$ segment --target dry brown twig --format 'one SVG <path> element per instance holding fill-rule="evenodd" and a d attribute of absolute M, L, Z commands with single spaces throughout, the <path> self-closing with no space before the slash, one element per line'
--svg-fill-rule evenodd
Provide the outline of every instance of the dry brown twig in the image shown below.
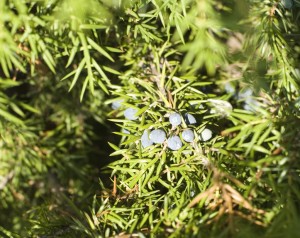
<path fill-rule="evenodd" d="M 258 225 L 264 226 L 263 222 L 259 220 L 259 216 L 265 213 L 265 211 L 256 208 L 251 205 L 249 201 L 242 196 L 237 190 L 230 185 L 221 181 L 221 178 L 228 177 L 224 173 L 219 171 L 215 168 L 213 168 L 214 172 L 214 177 L 215 181 L 214 185 L 205 191 L 199 194 L 188 204 L 188 208 L 192 208 L 198 204 L 202 201 L 206 201 L 205 202 L 206 209 L 210 210 L 214 210 L 219 209 L 217 215 L 212 220 L 207 222 L 209 225 L 213 220 L 217 220 L 225 213 L 229 215 L 229 225 L 231 226 L 233 219 L 233 215 L 237 215 L 241 217 L 249 220 Z M 235 178 L 230 177 L 229 179 L 239 186 L 239 184 Z M 251 214 L 247 214 L 244 212 L 240 212 L 240 207 L 246 210 Z"/>

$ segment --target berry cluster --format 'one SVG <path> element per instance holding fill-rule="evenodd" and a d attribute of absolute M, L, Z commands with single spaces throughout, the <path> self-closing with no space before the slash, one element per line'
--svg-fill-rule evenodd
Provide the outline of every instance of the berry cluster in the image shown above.
<path fill-rule="evenodd" d="M 170 135 L 167 139 L 167 134 L 163 129 L 145 130 L 141 137 L 141 143 L 143 148 L 151 146 L 154 144 L 161 144 L 165 142 L 168 148 L 174 151 L 178 150 L 183 146 L 182 140 L 188 143 L 192 143 L 195 139 L 195 131 L 189 128 L 181 130 L 181 138 L 177 135 Z M 172 126 L 172 130 L 178 128 L 184 121 L 187 126 L 196 124 L 197 122 L 194 116 L 188 113 L 184 114 L 183 119 L 180 113 L 174 112 L 169 115 L 169 121 Z M 138 119 L 137 115 L 138 110 L 130 107 L 124 110 L 124 117 L 129 120 L 134 120 Z M 206 128 L 197 136 L 198 140 L 203 141 L 208 141 L 212 136 L 212 131 Z M 121 101 L 116 101 L 112 103 L 112 109 L 116 109 L 120 108 L 123 101 L 119 100 Z"/>
<path fill-rule="evenodd" d="M 195 138 L 195 134 L 193 130 L 191 129 L 184 129 L 181 133 L 181 138 L 177 135 L 172 135 L 167 139 L 166 143 L 168 148 L 175 151 L 180 149 L 182 146 L 182 140 L 189 143 L 193 142 Z M 157 144 L 161 144 L 165 142 L 167 136 L 166 135 L 165 131 L 161 129 L 155 129 L 150 132 L 150 134 L 146 129 L 141 137 L 141 141 L 143 148 L 153 145 L 153 143 Z M 180 114 L 176 112 L 169 115 L 169 121 L 172 126 L 172 128 L 176 128 L 182 124 L 182 118 Z M 209 140 L 212 136 L 212 132 L 208 129 L 204 129 L 200 134 L 198 137 L 200 141 L 205 141 Z M 187 125 L 191 125 L 196 124 L 196 120 L 194 116 L 188 113 L 187 112 L 184 116 L 184 120 Z"/>
<path fill-rule="evenodd" d="M 259 106 L 259 103 L 255 98 L 253 94 L 253 90 L 252 89 L 248 87 L 244 87 L 241 91 L 237 92 L 237 91 L 233 85 L 229 83 L 226 83 L 224 86 L 225 91 L 229 94 L 234 95 L 234 98 L 239 101 L 242 101 L 243 103 L 243 108 L 247 111 L 255 112 L 257 107 Z"/>

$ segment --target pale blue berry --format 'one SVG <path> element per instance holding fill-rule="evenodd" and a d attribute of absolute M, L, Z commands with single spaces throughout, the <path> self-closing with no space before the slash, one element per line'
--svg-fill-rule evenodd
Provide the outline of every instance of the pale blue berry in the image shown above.
<path fill-rule="evenodd" d="M 229 82 L 227 82 L 224 86 L 225 91 L 229 94 L 234 94 L 235 92 L 235 87 Z"/>
<path fill-rule="evenodd" d="M 196 124 L 196 120 L 194 116 L 188 113 L 186 113 L 185 116 L 185 122 L 189 125 Z"/>
<path fill-rule="evenodd" d="M 151 146 L 153 143 L 154 142 L 150 140 L 149 134 L 147 130 L 145 130 L 141 138 L 142 147 L 145 148 Z"/>
<path fill-rule="evenodd" d="M 187 142 L 192 142 L 194 139 L 194 134 L 192 130 L 188 129 L 186 131 L 185 129 L 182 133 L 182 137 L 184 141 L 185 140 Z"/>
<path fill-rule="evenodd" d="M 122 129 L 122 133 L 126 134 L 130 134 L 130 132 L 128 130 L 124 129 Z"/>
<path fill-rule="evenodd" d="M 124 101 L 125 100 L 122 99 L 112 102 L 112 105 L 111 106 L 113 110 L 119 109 L 122 105 L 122 101 L 123 103 Z"/>
<path fill-rule="evenodd" d="M 167 141 L 167 145 L 169 149 L 170 147 L 170 149 L 175 151 L 180 149 L 182 147 L 182 143 L 179 137 L 180 136 L 174 136 L 170 137 Z"/>
<path fill-rule="evenodd" d="M 135 120 L 139 117 L 137 116 L 136 115 L 136 114 L 138 110 L 133 108 L 128 108 L 124 111 L 124 115 L 126 119 L 131 120 Z"/>
<path fill-rule="evenodd" d="M 170 113 L 169 120 L 172 126 L 177 126 L 181 124 L 181 115 L 178 113 L 172 113 L 171 115 Z"/>
<path fill-rule="evenodd" d="M 243 107 L 245 110 L 255 112 L 255 108 L 259 106 L 259 102 L 253 98 L 247 98 L 249 99 L 245 100 L 245 103 Z"/>
<path fill-rule="evenodd" d="M 150 140 L 154 142 L 154 143 L 158 143 L 159 144 L 163 143 L 166 138 L 166 134 L 163 130 L 159 129 L 154 129 L 156 130 L 151 131 L 149 136 Z"/>
<path fill-rule="evenodd" d="M 252 96 L 253 94 L 253 90 L 251 88 L 247 88 L 243 90 L 238 93 L 238 99 L 241 100 L 246 99 Z"/>
<path fill-rule="evenodd" d="M 224 100 L 216 99 L 208 99 L 207 101 L 211 103 L 214 108 L 212 109 L 211 109 L 210 113 L 213 114 L 218 113 L 222 115 L 223 116 L 229 116 L 231 112 L 233 109 L 232 105 L 228 102 Z"/>
<path fill-rule="evenodd" d="M 259 103 L 252 97 L 253 93 L 253 90 L 250 88 L 246 88 L 248 89 L 245 89 L 238 94 L 238 99 L 242 100 L 244 101 L 244 105 L 243 108 L 248 111 L 255 111 L 254 107 L 255 108 Z"/>
<path fill-rule="evenodd" d="M 212 131 L 206 128 L 207 129 L 205 129 L 200 133 L 199 137 L 200 141 L 207 141 L 212 138 Z"/>

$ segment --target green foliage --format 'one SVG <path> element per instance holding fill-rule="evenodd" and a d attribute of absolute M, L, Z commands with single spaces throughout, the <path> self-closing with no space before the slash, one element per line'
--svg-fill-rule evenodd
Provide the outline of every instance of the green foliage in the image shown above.
<path fill-rule="evenodd" d="M 285 1 L 233 1 L 181 0 L 89 1 L 49 0 L 41 1 L 7 0 L 0 3 L 0 53 L 0 136 L 0 197 L 0 234 L 4 237 L 126 237 L 130 235 L 140 237 L 299 237 L 297 226 L 299 220 L 299 128 L 299 55 L 299 2 L 294 0 L 291 8 Z M 167 138 L 178 135 L 183 145 L 171 150 L 167 140 L 162 143 L 152 143 L 147 147 L 142 145 L 142 134 L 158 129 L 165 132 Z M 191 143 L 182 139 L 182 132 L 188 128 L 192 130 L 195 138 Z M 172 126 L 168 117 L 175 112 L 181 115 L 180 126 Z M 197 120 L 192 125 L 186 118 L 187 112 Z M 134 112 L 130 117 L 125 113 L 129 107 Z"/>

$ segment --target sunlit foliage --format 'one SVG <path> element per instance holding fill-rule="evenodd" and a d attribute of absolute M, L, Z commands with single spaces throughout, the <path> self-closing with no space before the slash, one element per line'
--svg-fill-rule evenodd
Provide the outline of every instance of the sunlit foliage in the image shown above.
<path fill-rule="evenodd" d="M 300 3 L 296 0 L 244 0 L 238 1 L 214 0 L 115 0 L 47 0 L 41 1 L 5 0 L 0 2 L 0 185 L 0 235 L 4 237 L 162 237 L 272 237 L 298 237 L 299 210 L 300 92 L 299 43 Z"/>

